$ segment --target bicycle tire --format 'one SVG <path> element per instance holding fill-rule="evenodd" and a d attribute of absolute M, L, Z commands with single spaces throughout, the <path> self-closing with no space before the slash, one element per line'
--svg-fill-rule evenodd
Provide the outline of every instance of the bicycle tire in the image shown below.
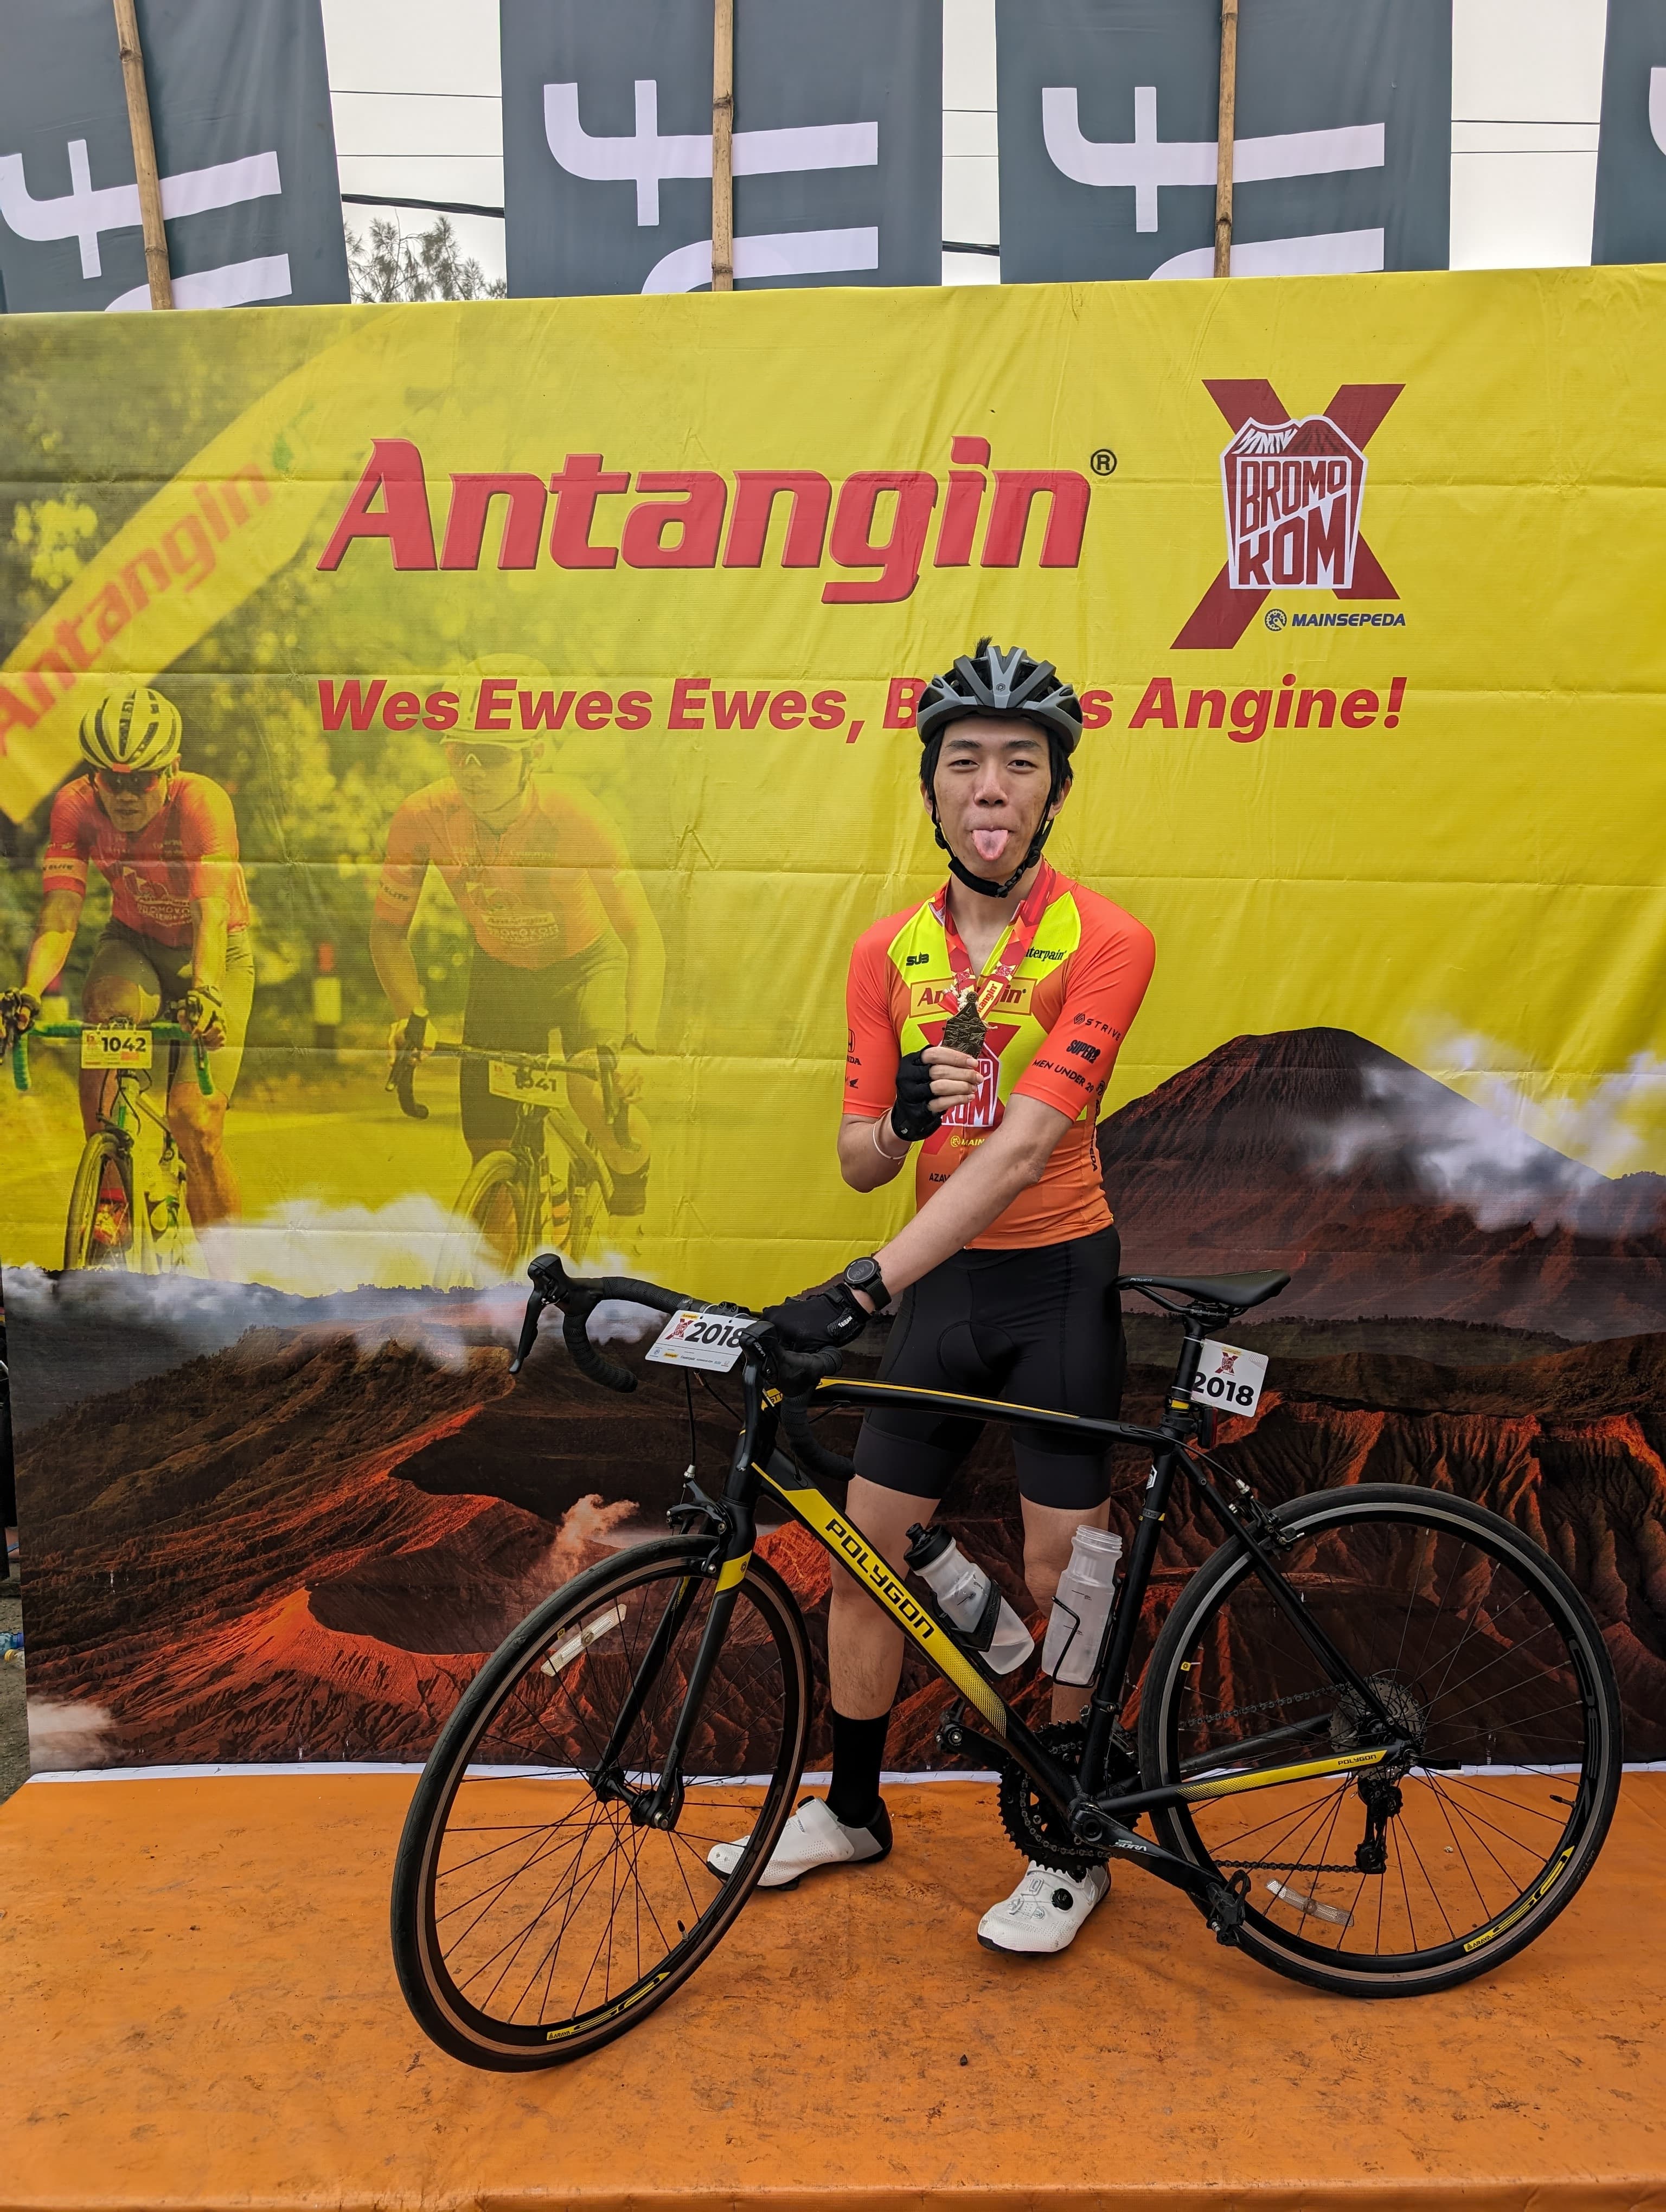
<path fill-rule="evenodd" d="M 600 1176 L 570 1155 L 566 1190 L 569 1224 L 566 1248 L 568 1256 L 576 1264 L 582 1263 L 600 1240 L 603 1224 L 610 1219 Z"/>
<path fill-rule="evenodd" d="M 474 1237 L 450 1236 L 442 1247 L 436 1274 L 437 1289 L 481 1287 L 514 1276 L 532 1246 L 536 1227 L 530 1220 L 523 1164 L 514 1153 L 501 1149 L 486 1154 L 471 1170 L 460 1191 L 453 1212 L 474 1225 Z M 495 1201 L 507 1201 L 514 1227 L 514 1251 L 503 1259 L 488 1221 Z"/>
<path fill-rule="evenodd" d="M 684 1795 L 673 1832 L 632 1824 L 619 1799 L 599 1794 L 581 1762 L 560 1756 L 577 1747 L 599 1759 L 598 1729 L 653 1648 L 654 1633 L 686 1591 L 686 1612 L 668 1642 L 670 1668 L 654 1680 L 611 1770 L 641 1788 L 652 1774 L 654 1732 L 673 1721 L 682 1699 L 681 1665 L 697 1641 L 715 1584 L 702 1573 L 710 1542 L 672 1537 L 640 1546 L 590 1569 L 538 1607 L 484 1664 L 442 1730 L 414 1794 L 396 1856 L 391 1905 L 392 1946 L 402 1991 L 424 2033 L 453 2057 L 489 2070 L 532 2070 L 568 2062 L 623 2034 L 681 1987 L 727 1933 L 762 1873 L 795 1800 L 809 1722 L 810 1653 L 799 1606 L 777 1573 L 754 1559 L 742 1581 L 688 1759 L 712 1761 L 709 1771 L 684 1772 Z M 751 1814 L 751 1839 L 735 1871 L 724 1880 L 705 1867 L 709 1843 L 729 1840 Z M 517 1937 L 518 1905 L 502 1905 L 525 1875 L 536 1897 L 554 1866 L 558 1881 Z M 636 1971 L 619 1990 L 611 1986 L 615 1953 L 634 1939 Z M 464 1891 L 496 1859 L 483 1890 Z M 542 1976 L 544 1986 L 535 2008 L 526 2000 Z M 483 1848 L 483 1832 L 512 1838 Z M 605 1948 L 600 1992 L 592 1988 Z M 525 1844 L 519 1866 L 502 1864 Z"/>
<path fill-rule="evenodd" d="M 1318 1774 L 1244 1794 L 1233 1778 L 1263 1766 L 1336 1757 L 1371 1738 L 1358 1696 L 1334 1683 L 1255 1573 L 1245 1547 L 1232 1539 L 1206 1561 L 1177 1601 L 1155 1645 L 1141 1698 L 1139 1744 L 1144 1787 L 1191 1784 L 1198 1798 L 1152 1815 L 1158 1840 L 1189 1861 L 1250 1881 L 1239 1947 L 1276 1972 L 1337 1994 L 1381 1998 L 1434 1993 L 1492 1970 L 1533 1942 L 1571 1902 L 1595 1863 L 1613 1815 L 1621 1772 L 1621 1726 L 1617 1686 L 1598 1626 L 1571 1580 L 1532 1540 L 1502 1517 L 1452 1494 L 1409 1485 L 1359 1486 L 1287 1502 L 1270 1517 L 1292 1542 L 1275 1559 L 1304 1604 L 1420 1747 L 1404 1770 Z M 1349 1839 L 1360 1817 L 1366 1827 L 1348 1863 Z"/>
<path fill-rule="evenodd" d="M 88 1139 L 77 1166 L 66 1218 L 64 1266 L 66 1270 L 121 1268 L 124 1272 L 143 1272 L 139 1225 L 136 1216 L 131 1151 L 117 1138 L 100 1129 Z M 95 1234 L 101 1201 L 109 1205 L 111 1176 L 114 1177 L 128 1226 L 125 1245 L 100 1244 Z"/>

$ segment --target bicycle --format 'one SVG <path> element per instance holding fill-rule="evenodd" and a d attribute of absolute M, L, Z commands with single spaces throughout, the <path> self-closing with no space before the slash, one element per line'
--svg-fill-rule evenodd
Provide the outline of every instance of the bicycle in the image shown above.
<path fill-rule="evenodd" d="M 1585 1880 L 1610 1824 L 1621 1772 L 1619 1693 L 1596 1623 L 1563 1571 L 1510 1522 L 1447 1492 L 1376 1482 L 1265 1505 L 1213 1448 L 1213 1418 L 1193 1400 L 1210 1332 L 1282 1291 L 1289 1276 L 1123 1277 L 1119 1285 L 1180 1316 L 1184 1331 L 1160 1426 L 1152 1428 L 834 1376 L 840 1355 L 791 1352 L 763 1321 L 623 1278 L 573 1281 L 550 1255 L 538 1257 L 513 1370 L 528 1357 L 544 1305 L 559 1304 L 566 1347 L 587 1376 L 620 1391 L 636 1379 L 588 1342 L 586 1316 L 605 1297 L 702 1317 L 672 1326 L 732 1344 L 740 1364 L 745 1414 L 721 1498 L 687 1479 L 671 1535 L 618 1553 L 541 1602 L 484 1664 L 443 1729 L 415 1792 L 395 1861 L 391 1934 L 400 1985 L 419 2024 L 451 2056 L 488 2069 L 530 2069 L 595 2051 L 669 1998 L 721 1939 L 754 1887 L 795 1802 L 809 1722 L 810 1654 L 799 1607 L 780 1574 L 754 1554 L 757 1505 L 766 1494 L 791 1512 L 891 1616 L 954 1693 L 937 1742 L 999 1771 L 1000 1819 L 1021 1853 L 1059 1871 L 1121 1859 L 1182 1890 L 1219 1942 L 1301 1983 L 1349 1996 L 1396 1997 L 1444 1990 L 1505 1962 L 1545 1931 Z M 976 1647 L 866 1541 L 810 1479 L 850 1472 L 816 1437 L 809 1408 L 888 1404 L 1085 1432 L 1152 1451 L 1140 1512 L 1078 1723 L 1031 1729 L 1015 1713 Z M 1177 1475 L 1220 1528 L 1221 1545 L 1180 1589 L 1141 1671 L 1129 1666 Z M 750 1839 L 727 1880 L 705 1858 L 751 1819 Z"/>
<path fill-rule="evenodd" d="M 595 1069 L 548 1055 L 496 1052 L 464 1045 L 437 1044 L 430 1048 L 434 1056 L 487 1061 L 491 1094 L 515 1102 L 517 1112 L 508 1146 L 487 1153 L 473 1168 L 463 1184 L 453 1212 L 476 1225 L 481 1243 L 512 1272 L 545 1233 L 558 1233 L 569 1257 L 579 1263 L 594 1249 L 611 1212 L 615 1188 L 613 1174 L 569 1101 L 565 1079 L 572 1074 L 599 1084 L 605 1115 L 620 1144 L 627 1143 L 628 1106 L 616 1086 L 617 1056 L 608 1047 L 597 1048 Z M 388 1081 L 407 1117 L 423 1121 L 429 1111 L 414 1095 L 420 1030 L 396 1058 Z M 478 1273 L 478 1247 L 459 1238 L 441 1256 L 436 1287 L 467 1287 Z M 565 1212 L 564 1232 L 554 1196 L 559 1188 Z M 553 1167 L 548 1147 L 552 1136 L 559 1151 Z"/>
<path fill-rule="evenodd" d="M 96 1126 L 86 1139 L 74 1179 L 66 1220 L 63 1265 L 65 1269 L 117 1268 L 142 1274 L 176 1272 L 190 1267 L 195 1249 L 188 1209 L 186 1168 L 165 1119 L 146 1099 L 155 1043 L 170 1047 L 165 1097 L 174 1079 L 179 1048 L 191 1045 L 197 1082 L 204 1096 L 214 1095 L 207 1048 L 189 1031 L 173 1022 L 40 1023 L 7 1035 L 14 1084 L 20 1094 L 30 1091 L 29 1047 L 31 1039 L 81 1040 L 80 1066 L 106 1071 L 113 1081 L 113 1097 L 106 1085 Z M 158 1152 L 141 1153 L 137 1142 L 148 1121 L 160 1135 Z"/>

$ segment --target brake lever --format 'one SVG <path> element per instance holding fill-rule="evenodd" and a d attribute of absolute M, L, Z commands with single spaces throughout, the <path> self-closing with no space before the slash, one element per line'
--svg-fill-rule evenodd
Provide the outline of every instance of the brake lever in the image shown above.
<path fill-rule="evenodd" d="M 543 1311 L 551 1301 L 535 1289 L 527 1302 L 516 1351 L 509 1364 L 508 1371 L 513 1376 L 520 1372 L 535 1342 Z"/>

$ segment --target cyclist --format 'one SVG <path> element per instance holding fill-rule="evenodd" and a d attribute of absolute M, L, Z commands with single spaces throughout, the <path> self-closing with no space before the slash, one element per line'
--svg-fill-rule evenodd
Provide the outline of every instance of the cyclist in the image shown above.
<path fill-rule="evenodd" d="M 849 1042 L 838 1161 L 847 1183 L 866 1192 L 892 1182 L 915 1150 L 916 1213 L 898 1236 L 832 1281 L 766 1310 L 788 1343 L 818 1347 L 845 1341 L 900 1293 L 880 1378 L 1105 1418 L 1117 1413 L 1126 1363 L 1118 1294 L 1119 1243 L 1098 1176 L 1095 1130 L 1100 1096 L 1152 975 L 1154 943 L 1147 928 L 1110 901 L 1053 871 L 1042 850 L 1069 793 L 1082 716 L 1077 696 L 1048 663 L 984 641 L 926 687 L 917 708 L 921 795 L 952 875 L 945 889 L 921 905 L 879 921 L 856 942 L 847 985 Z M 846 1573 L 835 1575 L 828 1631 L 834 1767 L 826 1801 L 807 1800 L 792 1818 L 762 1880 L 782 1887 L 815 1869 L 883 1858 L 892 1839 L 879 1788 L 887 1722 L 899 1679 L 903 1638 Z M 979 1431 L 977 1423 L 902 1410 L 864 1419 L 846 1515 L 885 1556 L 900 1558 L 910 1522 L 927 1522 Z M 1014 1429 L 1028 1589 L 1045 1613 L 1079 1525 L 1108 1525 L 1108 1480 L 1103 1453 L 1080 1451 L 1056 1432 Z M 1104 1868 L 1073 1878 L 1031 1865 L 1011 1896 L 982 1916 L 978 1939 L 988 1948 L 1032 1954 L 1062 1951 L 1110 1886 Z M 1076 1721 L 1084 1693 L 1055 1686 L 1054 1718 Z M 739 1849 L 721 1844 L 709 1856 L 714 1871 L 727 1873 Z"/>
<path fill-rule="evenodd" d="M 112 690 L 82 716 L 79 732 L 82 768 L 55 795 L 42 865 L 43 899 L 21 987 L 0 995 L 0 1024 L 27 1030 L 39 1015 L 41 997 L 65 967 L 77 931 L 91 863 L 109 883 L 112 905 L 82 985 L 82 1013 L 86 1022 L 176 1020 L 209 1047 L 213 1096 L 202 1096 L 192 1068 L 181 1059 L 168 1088 L 165 1117 L 186 1167 L 189 1214 L 198 1233 L 240 1212 L 239 1187 L 222 1146 L 224 1119 L 243 1054 L 255 983 L 248 902 L 231 798 L 218 782 L 180 767 L 183 725 L 178 707 L 154 688 L 143 684 Z M 98 1125 L 106 1077 L 87 1070 L 79 1078 L 82 1126 L 89 1135 Z"/>
<path fill-rule="evenodd" d="M 572 780 L 535 773 L 546 750 L 542 738 L 512 729 L 445 739 L 447 775 L 408 797 L 392 819 L 369 945 L 376 972 L 397 1018 L 388 1034 L 391 1056 L 405 1049 L 409 1018 L 423 1018 L 423 1050 L 434 1042 L 429 1006 L 408 937 L 428 867 L 436 868 L 470 926 L 474 939 L 462 1042 L 493 1051 L 561 1054 L 580 1063 L 599 1047 L 649 1054 L 654 1046 L 666 964 L 661 934 L 617 830 L 594 798 Z M 615 1215 L 641 1215 L 646 1204 L 650 1131 L 640 1107 L 629 1106 L 623 1143 L 606 1118 L 599 1082 L 569 1075 L 569 1097 L 611 1171 Z M 465 1059 L 459 1079 L 463 1133 L 474 1161 L 510 1142 L 517 1107 L 489 1092 L 487 1064 Z M 540 664 L 518 656 L 495 656 L 472 663 L 476 730 L 490 718 L 480 689 L 493 679 L 550 680 Z M 624 1072 L 616 1079 L 621 1098 L 634 1099 L 640 1083 Z"/>

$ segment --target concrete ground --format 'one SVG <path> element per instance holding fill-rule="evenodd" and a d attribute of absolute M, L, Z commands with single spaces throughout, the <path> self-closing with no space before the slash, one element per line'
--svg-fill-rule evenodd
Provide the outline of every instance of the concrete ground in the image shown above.
<path fill-rule="evenodd" d="M 0 1665 L 0 1802 L 10 1796 L 28 1776 L 28 1753 L 25 1716 L 23 1668 L 15 1663 Z M 0 1634 L 22 1627 L 19 1582 L 14 1577 L 0 1583 Z"/>

